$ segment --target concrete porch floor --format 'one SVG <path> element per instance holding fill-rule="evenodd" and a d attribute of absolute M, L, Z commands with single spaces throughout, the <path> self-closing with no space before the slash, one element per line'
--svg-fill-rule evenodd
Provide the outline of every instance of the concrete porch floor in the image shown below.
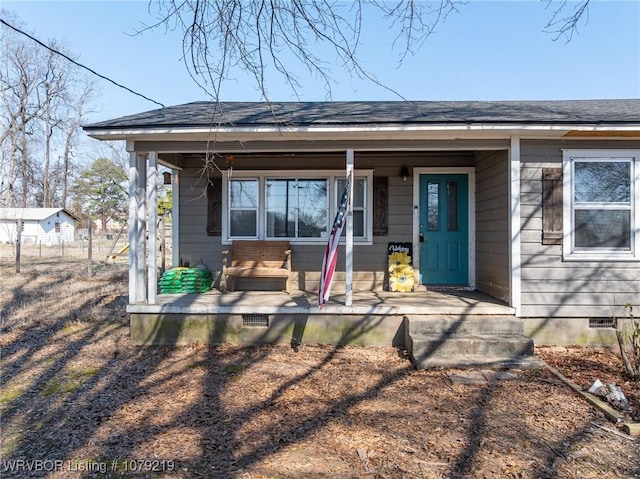
<path fill-rule="evenodd" d="M 345 306 L 345 295 L 340 293 L 332 294 L 329 302 L 320 309 L 317 303 L 317 293 L 313 292 L 294 290 L 290 294 L 280 291 L 236 291 L 223 294 L 216 290 L 201 294 L 167 295 L 158 295 L 156 304 L 130 304 L 127 308 L 128 313 L 159 314 L 274 314 L 335 315 L 399 316 L 413 315 L 514 315 L 514 309 L 494 298 L 480 292 L 462 289 L 429 289 L 421 287 L 412 292 L 402 293 L 383 291 L 354 292 L 352 306 Z"/>
<path fill-rule="evenodd" d="M 462 289 L 446 289 L 430 290 L 421 288 L 409 293 L 396 293 L 384 291 L 353 293 L 353 306 L 345 306 L 345 294 L 333 294 L 329 302 L 320 309 L 317 304 L 317 293 L 297 290 L 289 294 L 279 291 L 236 291 L 223 294 L 216 290 L 203 294 L 159 295 L 155 304 L 130 304 L 127 309 L 130 314 L 131 338 L 135 344 L 189 344 L 194 343 L 225 344 L 256 344 L 289 342 L 293 345 L 305 343 L 346 344 L 367 346 L 384 345 L 403 347 L 414 344 L 408 333 L 408 323 L 427 322 L 442 333 L 450 334 L 452 330 L 471 331 L 494 322 L 522 329 L 522 322 L 515 317 L 513 308 L 483 293 Z"/>

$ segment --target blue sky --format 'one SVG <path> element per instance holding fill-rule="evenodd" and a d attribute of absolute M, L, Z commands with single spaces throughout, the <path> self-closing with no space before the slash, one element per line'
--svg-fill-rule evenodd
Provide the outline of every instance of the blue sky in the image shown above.
<path fill-rule="evenodd" d="M 364 66 L 382 82 L 412 100 L 517 100 L 623 98 L 640 97 L 640 0 L 592 0 L 588 18 L 581 21 L 578 32 L 569 44 L 563 40 L 553 41 L 553 36 L 543 30 L 552 13 L 544 1 L 532 0 L 497 1 L 472 0 L 441 24 L 416 55 L 408 58 L 398 67 L 398 55 L 391 50 L 392 37 L 381 23 L 369 22 L 360 51 Z M 15 13 L 28 31 L 44 41 L 54 38 L 63 41 L 82 63 L 130 88 L 167 105 L 171 105 L 206 99 L 206 95 L 191 80 L 181 59 L 181 36 L 176 32 L 154 31 L 135 36 L 130 34 L 152 20 L 147 11 L 147 1 L 21 1 L 0 0 L 1 8 Z M 97 121 L 154 109 L 158 106 L 96 78 L 98 96 L 90 121 Z M 337 82 L 332 88 L 332 100 L 398 100 L 398 96 L 372 83 L 342 74 L 337 67 L 332 67 Z M 259 101 L 261 96 L 254 86 L 240 73 L 223 85 L 222 99 L 228 101 Z M 305 101 L 319 101 L 328 99 L 322 86 L 312 78 L 305 78 L 298 99 Z M 268 84 L 271 101 L 296 101 L 295 95 L 278 77 Z"/>

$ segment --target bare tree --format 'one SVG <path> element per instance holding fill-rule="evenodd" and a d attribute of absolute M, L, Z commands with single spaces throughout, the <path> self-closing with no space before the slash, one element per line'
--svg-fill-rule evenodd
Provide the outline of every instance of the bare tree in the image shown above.
<path fill-rule="evenodd" d="M 586 19 L 588 22 L 588 8 L 591 0 L 583 0 L 571 2 L 567 0 L 546 0 L 547 8 L 553 8 L 551 17 L 545 27 L 545 31 L 554 34 L 554 41 L 564 37 L 566 42 L 570 42 L 577 31 L 578 25 L 581 19 Z M 574 7 L 568 12 L 570 6 Z"/>
<path fill-rule="evenodd" d="M 44 150 L 42 184 L 42 207 L 54 207 L 52 187 L 51 168 L 51 153 L 54 134 L 64 120 L 58 113 L 62 106 L 67 102 L 69 75 L 69 71 L 59 57 L 51 52 L 46 52 L 47 66 L 43 71 L 44 81 L 38 91 L 38 101 L 42 106 L 41 120 L 42 124 L 44 141 Z"/>
<path fill-rule="evenodd" d="M 2 183 L 0 191 L 0 200 L 7 206 L 66 206 L 69 177 L 69 165 L 75 145 L 76 134 L 86 114 L 87 106 L 93 95 L 93 83 L 79 73 L 77 67 L 67 61 L 68 53 L 65 58 L 58 53 L 66 50 L 54 40 L 49 43 L 50 48 L 46 48 L 11 29 L 5 28 L 3 23 L 0 27 L 0 38 L 3 54 L 0 59 L 0 143 Z M 9 18 L 13 24 L 19 23 L 12 14 L 2 11 L 2 18 Z"/>
<path fill-rule="evenodd" d="M 2 68 L 0 72 L 0 81 L 2 96 L 2 119 L 4 130 L 1 141 L 8 142 L 7 155 L 5 200 L 6 206 L 14 206 L 18 201 L 18 181 L 22 182 L 22 203 L 25 203 L 28 173 L 29 153 L 29 145 L 28 136 L 33 133 L 33 122 L 38 116 L 40 112 L 39 105 L 33 101 L 39 86 L 39 79 L 35 69 L 38 52 L 23 42 L 18 41 L 3 28 L 1 32 L 3 56 Z"/>
<path fill-rule="evenodd" d="M 3 192 L 5 204 L 10 207 L 20 203 L 25 207 L 28 196 L 29 182 L 32 176 L 29 137 L 34 134 L 35 121 L 41 113 L 41 106 L 37 101 L 37 92 L 42 82 L 42 77 L 38 72 L 42 59 L 41 53 L 36 48 L 17 38 L 5 29 L 1 28 L 0 33 L 0 41 L 3 53 L 0 69 L 1 114 L 0 119 L 3 125 L 3 133 L 0 139 L 0 143 L 9 142 L 9 147 L 5 148 L 7 165 L 4 169 L 6 173 L 6 185 Z M 20 184 L 21 194 L 17 191 Z"/>
<path fill-rule="evenodd" d="M 216 100 L 220 98 L 220 84 L 230 76 L 233 69 L 238 68 L 252 76 L 265 101 L 270 100 L 265 78 L 280 75 L 296 94 L 301 86 L 300 79 L 295 73 L 297 65 L 323 82 L 328 99 L 331 95 L 332 75 L 326 52 L 332 50 L 345 70 L 358 77 L 369 80 L 391 91 L 390 87 L 381 84 L 364 66 L 360 60 L 358 51 L 363 27 L 372 15 L 381 17 L 386 21 L 394 48 L 398 47 L 398 60 L 400 65 L 407 55 L 415 54 L 438 25 L 442 24 L 449 15 L 469 2 L 464 0 L 413 1 L 356 0 L 349 2 L 306 0 L 150 0 L 148 11 L 157 18 L 156 23 L 146 26 L 139 33 L 159 27 L 182 30 L 183 36 L 182 44 L 184 57 L 189 73 L 199 86 Z M 554 11 L 545 29 L 556 34 L 556 39 L 563 36 L 570 40 L 577 27 L 579 20 L 587 14 L 590 0 L 580 0 L 573 11 L 567 12 L 574 3 L 564 0 L 543 0 Z"/>
<path fill-rule="evenodd" d="M 63 120 L 60 125 L 61 134 L 63 138 L 63 145 L 60 158 L 62 163 L 59 167 L 60 173 L 60 184 L 58 189 L 61 193 L 58 204 L 63 207 L 67 207 L 69 194 L 70 174 L 74 151 L 80 132 L 80 128 L 90 110 L 89 106 L 94 96 L 94 82 L 90 79 L 86 77 L 76 77 L 74 81 L 78 83 L 73 88 L 74 93 L 62 109 L 62 116 Z"/>
<path fill-rule="evenodd" d="M 292 64 L 296 63 L 321 80 L 330 98 L 332 81 L 331 67 L 326 58 L 327 48 L 334 51 L 338 59 L 351 74 L 379 83 L 362 65 L 357 55 L 365 14 L 372 8 L 384 15 L 395 35 L 394 43 L 402 46 L 400 58 L 418 48 L 438 24 L 465 2 L 456 0 L 441 0 L 437 2 L 385 2 L 377 0 L 357 0 L 353 2 L 269 0 L 229 0 L 225 1 L 203 0 L 151 0 L 150 11 L 158 16 L 158 22 L 146 28 L 162 26 L 172 29 L 181 29 L 183 33 L 183 50 L 190 75 L 206 92 L 216 99 L 220 98 L 220 85 L 234 67 L 238 67 L 253 77 L 265 100 L 269 97 L 265 82 L 269 73 L 280 74 L 295 93 L 301 86 Z"/>

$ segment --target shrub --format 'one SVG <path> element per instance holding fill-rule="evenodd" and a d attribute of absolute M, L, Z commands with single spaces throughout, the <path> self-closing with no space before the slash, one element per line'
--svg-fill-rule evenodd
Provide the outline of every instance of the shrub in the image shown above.
<path fill-rule="evenodd" d="M 616 335 L 618 342 L 621 356 L 627 375 L 634 380 L 640 380 L 640 320 L 634 316 L 632 304 L 628 303 L 625 306 L 625 314 L 621 317 L 615 318 Z"/>

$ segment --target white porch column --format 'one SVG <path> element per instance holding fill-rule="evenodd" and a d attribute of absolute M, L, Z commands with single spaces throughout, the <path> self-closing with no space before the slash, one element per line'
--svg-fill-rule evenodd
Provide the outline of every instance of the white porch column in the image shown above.
<path fill-rule="evenodd" d="M 354 168 L 354 150 L 349 148 L 346 152 L 346 173 L 350 192 L 347 213 L 345 252 L 345 306 L 350 307 L 353 303 L 353 205 L 353 188 L 354 180 L 353 176 Z"/>
<path fill-rule="evenodd" d="M 137 183 L 135 189 L 135 195 L 137 199 L 137 209 L 135 210 L 136 220 L 135 241 L 136 268 L 135 276 L 136 290 L 135 303 L 145 303 L 147 299 L 146 290 L 146 273 L 145 269 L 146 259 L 146 229 L 147 225 L 146 216 L 146 178 L 147 172 L 146 161 L 147 163 L 146 155 L 137 154 Z M 130 249 L 132 245 L 130 242 Z"/>
<path fill-rule="evenodd" d="M 180 225 L 179 216 L 179 199 L 180 191 L 179 186 L 180 174 L 180 170 L 174 169 L 172 172 L 172 215 L 171 213 L 172 221 L 172 266 L 175 267 L 179 266 L 180 262 L 180 255 L 179 232 Z"/>
<path fill-rule="evenodd" d="M 158 219 L 157 211 L 158 201 L 158 173 L 157 152 L 153 151 L 149 153 L 149 161 L 147 179 L 147 199 L 148 221 L 148 248 L 149 252 L 148 261 L 148 272 L 147 276 L 148 282 L 148 304 L 155 304 L 157 295 L 158 273 L 157 254 L 158 248 L 157 239 L 158 233 L 157 229 Z"/>
<path fill-rule="evenodd" d="M 137 270 L 137 229 L 138 231 L 137 219 L 138 201 L 136 192 L 138 182 L 137 155 L 133 149 L 133 144 L 127 143 L 127 151 L 129 151 L 129 182 L 128 189 L 129 199 L 128 232 L 129 256 L 129 303 L 134 304 L 137 300 L 137 290 L 136 286 Z"/>
<path fill-rule="evenodd" d="M 521 315 L 521 269 L 522 265 L 521 252 L 521 193 L 520 170 L 520 138 L 512 135 L 511 140 L 509 153 L 510 157 L 509 177 L 510 235 L 510 304 L 515 310 L 516 317 Z"/>

